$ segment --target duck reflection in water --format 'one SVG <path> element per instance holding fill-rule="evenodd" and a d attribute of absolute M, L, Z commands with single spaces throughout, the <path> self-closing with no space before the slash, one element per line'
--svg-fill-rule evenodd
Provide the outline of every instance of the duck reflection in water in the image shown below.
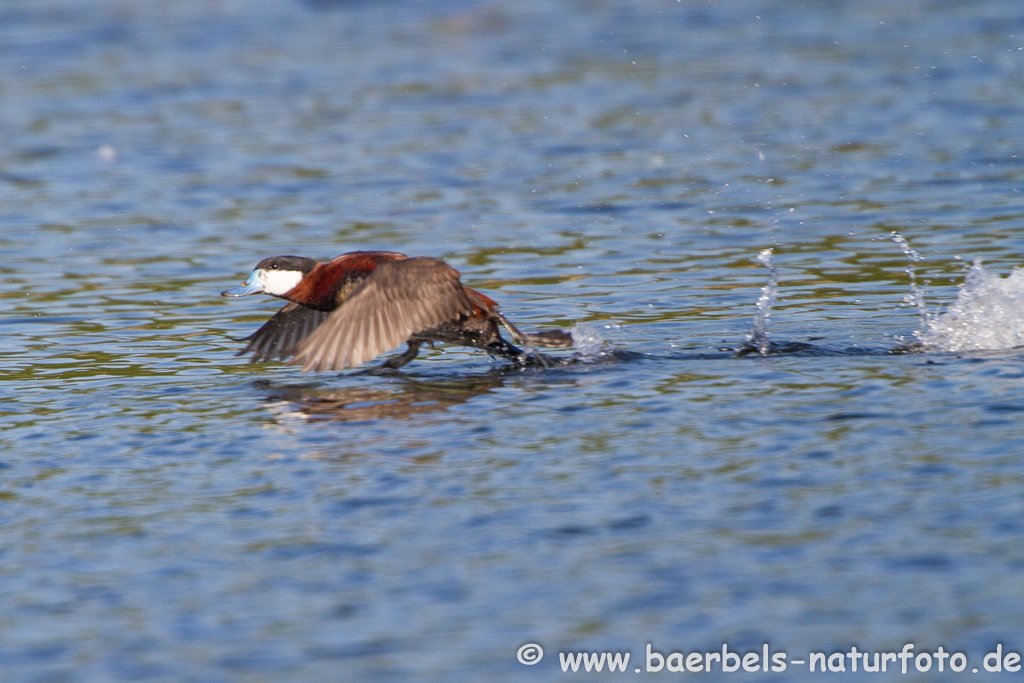
<path fill-rule="evenodd" d="M 307 386 L 272 388 L 266 397 L 270 400 L 288 403 L 287 411 L 304 417 L 345 422 L 357 422 L 387 419 L 404 419 L 445 410 L 452 406 L 464 403 L 477 396 L 484 395 L 503 385 L 508 375 L 503 372 L 492 372 L 486 374 L 442 380 L 419 380 L 396 374 L 392 385 L 382 389 L 378 383 L 373 386 L 320 389 Z M 269 388 L 269 382 L 259 382 L 257 388 Z"/>

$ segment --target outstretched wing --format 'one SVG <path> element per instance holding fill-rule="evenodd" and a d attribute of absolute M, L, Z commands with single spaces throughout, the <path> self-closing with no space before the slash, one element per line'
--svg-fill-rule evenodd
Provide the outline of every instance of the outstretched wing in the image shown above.
<path fill-rule="evenodd" d="M 253 352 L 252 362 L 256 362 L 276 358 L 285 358 L 294 354 L 298 343 L 309 335 L 329 317 L 329 313 L 313 309 L 290 302 L 283 307 L 252 335 L 246 338 L 249 343 L 238 355 Z"/>
<path fill-rule="evenodd" d="M 427 257 L 382 262 L 322 324 L 298 345 L 298 350 L 290 364 L 302 364 L 302 371 L 324 371 L 355 367 L 402 344 L 413 334 L 459 318 L 472 316 L 475 310 L 459 280 L 459 272 L 441 260 Z"/>

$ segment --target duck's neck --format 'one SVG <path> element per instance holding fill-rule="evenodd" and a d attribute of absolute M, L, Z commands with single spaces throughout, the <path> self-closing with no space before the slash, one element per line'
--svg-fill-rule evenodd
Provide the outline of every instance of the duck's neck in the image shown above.
<path fill-rule="evenodd" d="M 357 287 L 384 261 L 406 258 L 404 255 L 391 252 L 353 252 L 339 257 L 326 264 L 320 263 L 302 279 L 300 283 L 283 297 L 291 301 L 313 309 L 330 312 L 338 308 Z"/>
<path fill-rule="evenodd" d="M 338 288 L 325 264 L 316 264 L 313 270 L 306 274 L 300 282 L 294 288 L 283 295 L 285 299 L 312 309 L 328 312 L 332 311 L 340 305 L 337 295 Z"/>

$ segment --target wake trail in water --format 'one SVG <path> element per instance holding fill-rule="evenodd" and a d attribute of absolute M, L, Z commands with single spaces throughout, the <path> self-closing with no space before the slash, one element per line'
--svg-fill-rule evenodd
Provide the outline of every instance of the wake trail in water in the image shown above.
<path fill-rule="evenodd" d="M 807 342 L 773 341 L 770 336 L 771 313 L 779 292 L 778 273 L 771 248 L 761 250 L 756 258 L 768 271 L 768 279 L 761 288 L 750 330 L 741 345 L 735 349 L 721 348 L 719 353 L 696 352 L 663 356 L 630 352 L 614 348 L 603 331 L 618 326 L 577 324 L 571 332 L 577 354 L 556 364 L 565 366 L 606 361 L 653 360 L 711 360 L 723 358 L 722 351 L 736 357 L 751 356 L 871 356 L 908 353 L 949 352 L 1010 349 L 1024 346 L 1024 267 L 1015 269 L 1005 278 L 984 268 L 979 260 L 966 273 L 955 301 L 944 311 L 929 311 L 923 287 L 919 284 L 916 265 L 925 259 L 902 235 L 894 231 L 889 237 L 902 251 L 906 258 L 910 292 L 903 298 L 903 305 L 915 307 L 919 317 L 919 329 L 913 333 L 913 341 L 891 348 L 873 348 L 857 346 L 839 348 Z"/>

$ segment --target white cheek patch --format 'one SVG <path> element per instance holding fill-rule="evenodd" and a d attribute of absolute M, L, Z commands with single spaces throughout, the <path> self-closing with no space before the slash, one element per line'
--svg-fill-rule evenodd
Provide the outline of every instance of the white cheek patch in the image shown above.
<path fill-rule="evenodd" d="M 281 296 L 296 287 L 303 277 L 303 273 L 299 271 L 267 270 L 260 270 L 259 277 L 260 281 L 263 285 L 265 293 L 276 296 Z"/>

